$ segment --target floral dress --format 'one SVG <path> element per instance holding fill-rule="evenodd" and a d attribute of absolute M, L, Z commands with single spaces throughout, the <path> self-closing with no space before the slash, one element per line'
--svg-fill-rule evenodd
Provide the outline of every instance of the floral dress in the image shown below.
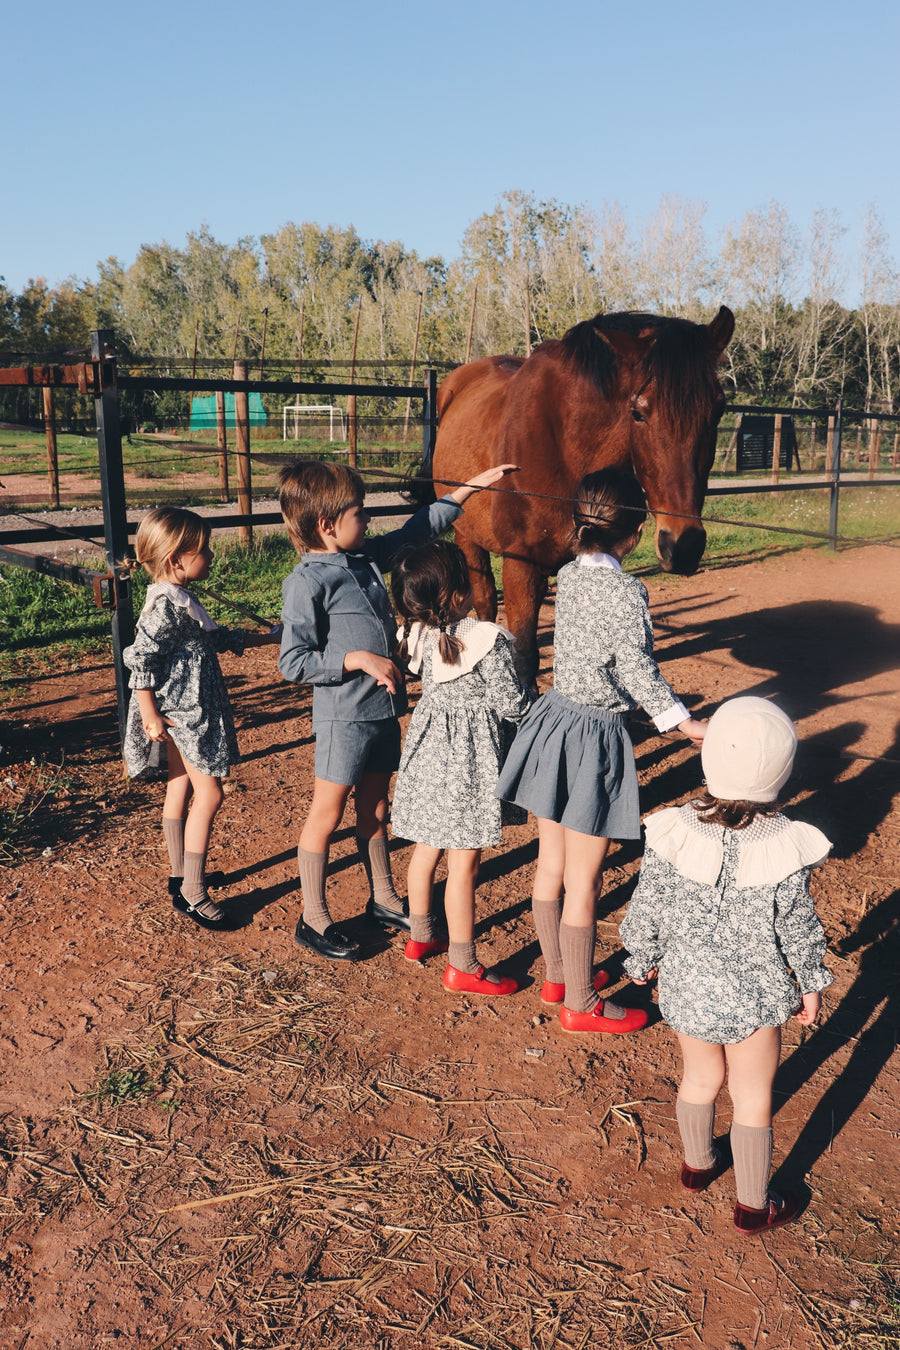
<path fill-rule="evenodd" d="M 763 1026 L 779 1026 L 800 1008 L 802 993 L 822 991 L 833 982 L 824 964 L 826 941 L 809 892 L 810 871 L 828 852 L 831 844 L 816 828 L 781 815 L 759 816 L 744 830 L 734 830 L 703 822 L 690 804 L 653 813 L 646 821 L 647 843 L 637 887 L 619 932 L 628 954 L 624 968 L 633 978 L 644 979 L 653 967 L 658 967 L 659 1008 L 664 1019 L 675 1031 L 712 1044 L 735 1044 Z"/>
<path fill-rule="evenodd" d="M 492 643 L 471 669 L 454 676 L 436 653 L 439 633 L 426 629 L 421 643 L 421 662 L 410 662 L 413 671 L 421 664 L 422 694 L 412 716 L 405 741 L 393 799 L 392 822 L 394 836 L 442 849 L 477 849 L 500 844 L 503 824 L 524 823 L 525 813 L 500 801 L 494 794 L 498 774 L 518 722 L 531 702 L 532 694 L 517 680 L 511 653 L 512 635 L 495 625 L 465 619 L 447 629 L 473 648 Z"/>
<path fill-rule="evenodd" d="M 230 703 L 218 659 L 218 652 L 244 653 L 245 631 L 217 627 L 190 593 L 170 582 L 148 589 L 148 603 L 140 616 L 134 643 L 123 651 L 124 664 L 131 670 L 130 689 L 152 689 L 161 715 L 173 723 L 166 730 L 185 761 L 211 777 L 228 777 L 230 767 L 240 759 Z M 155 770 L 154 744 L 146 735 L 137 698 L 133 694 L 129 705 L 124 742 L 125 765 L 131 778 L 151 776 Z"/>

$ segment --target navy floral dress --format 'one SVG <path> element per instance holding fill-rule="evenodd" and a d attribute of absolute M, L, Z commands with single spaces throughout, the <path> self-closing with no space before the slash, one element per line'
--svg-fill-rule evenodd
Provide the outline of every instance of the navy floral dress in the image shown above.
<path fill-rule="evenodd" d="M 494 793 L 499 771 L 518 722 L 532 700 L 531 692 L 520 684 L 516 675 L 511 652 L 512 635 L 500 636 L 471 670 L 447 682 L 434 681 L 429 649 L 438 642 L 437 633 L 427 639 L 427 656 L 421 665 L 422 695 L 412 715 L 404 744 L 392 805 L 392 825 L 394 836 L 436 848 L 468 850 L 500 845 L 503 825 L 524 823 L 526 813 L 499 800 Z M 475 631 L 495 627 L 465 618 L 447 629 L 464 640 Z"/>
<path fill-rule="evenodd" d="M 703 822 L 689 804 L 655 813 L 647 819 L 647 843 L 638 883 L 619 933 L 628 955 L 624 966 L 630 977 L 642 980 L 657 966 L 661 1017 L 676 1031 L 711 1044 L 737 1044 L 762 1026 L 779 1026 L 801 1007 L 801 994 L 825 990 L 833 981 L 824 964 L 827 943 L 809 892 L 810 869 L 821 861 L 831 845 L 817 829 L 779 814 L 758 818 L 743 831 Z"/>
<path fill-rule="evenodd" d="M 182 589 L 173 586 L 170 594 L 160 594 L 139 619 L 135 642 L 122 653 L 125 664 L 131 671 L 130 689 L 152 689 L 161 715 L 173 723 L 166 730 L 185 761 L 211 777 L 227 777 L 231 766 L 239 761 L 239 750 L 229 701 L 217 654 L 223 651 L 244 654 L 245 630 L 221 628 L 204 629 L 187 602 L 193 598 L 183 590 L 178 604 L 172 593 Z M 156 768 L 153 744 L 146 735 L 137 699 L 133 694 L 129 706 L 124 744 L 126 767 L 131 778 L 151 777 Z"/>

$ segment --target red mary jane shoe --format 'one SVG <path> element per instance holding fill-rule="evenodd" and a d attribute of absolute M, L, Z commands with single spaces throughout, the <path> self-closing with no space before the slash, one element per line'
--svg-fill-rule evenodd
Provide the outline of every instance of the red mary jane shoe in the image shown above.
<path fill-rule="evenodd" d="M 645 1010 L 636 1008 L 624 1009 L 625 1016 L 617 1019 L 606 1017 L 603 1012 L 605 1003 L 601 1000 L 592 1011 L 584 1013 L 571 1010 L 564 1005 L 560 1010 L 560 1024 L 563 1030 L 573 1033 L 588 1033 L 605 1032 L 611 1034 L 626 1034 L 642 1028 L 647 1024 L 648 1016 Z"/>
<path fill-rule="evenodd" d="M 447 965 L 443 974 L 443 986 L 450 992 L 476 993 L 492 996 L 508 995 L 518 991 L 518 982 L 512 977 L 499 975 L 493 969 L 485 970 L 484 966 L 479 966 L 477 972 L 470 974 Z"/>
<path fill-rule="evenodd" d="M 414 962 L 419 962 L 432 955 L 447 952 L 450 943 L 445 939 L 437 939 L 424 942 L 419 942 L 409 939 L 405 942 L 404 953 L 405 959 Z"/>
<path fill-rule="evenodd" d="M 563 1004 L 565 997 L 565 984 L 544 981 L 540 994 L 540 1000 L 547 1005 L 554 1005 Z M 593 985 L 594 990 L 598 992 L 607 986 L 610 978 L 605 970 L 598 970 L 594 976 Z"/>

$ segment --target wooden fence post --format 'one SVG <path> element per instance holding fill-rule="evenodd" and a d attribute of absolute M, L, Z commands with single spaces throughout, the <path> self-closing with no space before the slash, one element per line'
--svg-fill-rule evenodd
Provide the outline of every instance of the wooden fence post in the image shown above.
<path fill-rule="evenodd" d="M 882 424 L 879 419 L 873 423 L 873 434 L 870 435 L 869 450 L 869 457 L 867 477 L 870 481 L 874 479 L 875 471 L 879 461 L 881 447 L 882 433 Z"/>
<path fill-rule="evenodd" d="M 348 415 L 348 461 L 351 467 L 357 467 L 357 405 L 356 394 L 348 395 L 347 409 Z M 351 358 L 351 363 L 349 383 L 353 385 L 355 381 L 355 367 L 362 303 L 362 295 L 360 295 L 357 308 Z"/>
<path fill-rule="evenodd" d="M 779 483 L 783 416 L 776 412 L 774 422 L 773 450 L 772 465 L 772 480 L 773 484 Z"/>
<path fill-rule="evenodd" d="M 55 412 L 52 386 L 48 385 L 43 385 L 43 407 L 47 452 L 48 476 L 50 503 L 57 509 L 60 505 L 60 497 L 58 455 Z"/>
<path fill-rule="evenodd" d="M 121 654 L 134 641 L 134 619 L 130 577 L 120 574 L 120 565 L 127 552 L 128 534 L 114 331 L 94 329 L 91 333 L 91 354 L 95 369 L 95 407 L 106 555 L 109 571 L 116 574 L 116 603 L 111 615 L 112 648 L 116 682 L 117 708 L 120 740 L 123 744 L 129 701 L 128 675 Z"/>
<path fill-rule="evenodd" d="M 234 396 L 238 513 L 248 518 L 246 523 L 241 525 L 239 531 L 241 542 L 245 545 L 252 545 L 252 523 L 250 519 L 252 508 L 250 442 L 249 396 L 247 391 L 236 391 Z M 246 382 L 248 377 L 248 364 L 246 360 L 235 360 L 234 365 L 234 380 Z"/>
<path fill-rule="evenodd" d="M 831 445 L 830 472 L 830 501 L 829 546 L 832 551 L 836 550 L 837 542 L 839 495 L 841 464 L 842 418 L 842 400 L 838 399 L 835 414 L 829 417 L 829 438 Z"/>
<path fill-rule="evenodd" d="M 218 455 L 218 464 L 220 487 L 220 498 L 222 502 L 229 502 L 229 481 L 227 455 L 227 433 L 225 409 L 225 394 L 220 390 L 215 392 L 216 423 Z"/>
<path fill-rule="evenodd" d="M 412 386 L 415 378 L 415 371 L 417 359 L 417 354 L 424 292 L 419 291 L 419 296 L 412 355 L 409 378 L 409 385 Z M 404 443 L 407 439 L 412 399 L 408 397 L 406 401 L 403 436 Z"/>
<path fill-rule="evenodd" d="M 735 423 L 730 440 L 723 459 L 721 467 L 721 473 L 725 471 L 729 459 L 734 452 L 735 454 L 735 468 L 737 472 L 736 448 L 738 437 L 742 424 L 742 414 L 738 413 L 736 417 Z"/>

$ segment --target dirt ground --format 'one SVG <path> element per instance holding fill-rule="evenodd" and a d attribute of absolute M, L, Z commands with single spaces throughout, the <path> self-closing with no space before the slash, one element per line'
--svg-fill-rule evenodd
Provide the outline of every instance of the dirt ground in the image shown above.
<path fill-rule="evenodd" d="M 244 755 L 217 823 L 209 866 L 223 870 L 241 922 L 233 933 L 208 935 L 170 908 L 160 824 L 161 786 L 129 784 L 120 776 L 111 668 L 93 657 L 5 689 L 0 715 L 2 805 L 13 806 L 37 760 L 64 761 L 55 799 L 34 812 L 26 860 L 0 870 L 0 1343 L 18 1350 L 144 1348 L 408 1347 L 721 1347 L 726 1349 L 900 1345 L 900 1076 L 897 1056 L 900 891 L 897 864 L 900 733 L 900 570 L 895 549 L 870 546 L 834 556 L 816 550 L 717 568 L 688 579 L 648 576 L 659 654 L 667 678 L 701 716 L 738 691 L 772 695 L 798 720 L 802 738 L 789 809 L 826 831 L 835 849 L 813 882 L 836 976 L 817 1029 L 788 1025 L 776 1097 L 776 1179 L 800 1189 L 808 1204 L 796 1225 L 755 1240 L 733 1231 L 731 1173 L 695 1199 L 681 1192 L 674 1104 L 678 1067 L 672 1036 L 658 1018 L 634 1037 L 568 1037 L 537 997 L 543 972 L 528 909 L 536 850 L 533 822 L 514 830 L 482 862 L 478 950 L 523 980 L 519 994 L 496 1002 L 444 993 L 439 957 L 420 967 L 402 960 L 402 941 L 364 922 L 364 880 L 348 828 L 333 849 L 331 908 L 365 944 L 359 963 L 330 965 L 292 943 L 299 902 L 293 850 L 313 781 L 309 693 L 282 683 L 268 648 L 224 661 Z M 636 716 L 634 734 L 645 811 L 687 798 L 700 781 L 698 756 Z M 636 877 L 638 848 L 614 847 L 598 921 L 598 955 L 625 1003 L 653 999 L 623 979 L 617 927 Z M 552 658 L 552 603 L 543 610 L 542 686 Z M 395 875 L 402 879 L 409 848 L 395 845 Z M 716 1128 L 728 1130 L 727 1100 Z"/>

